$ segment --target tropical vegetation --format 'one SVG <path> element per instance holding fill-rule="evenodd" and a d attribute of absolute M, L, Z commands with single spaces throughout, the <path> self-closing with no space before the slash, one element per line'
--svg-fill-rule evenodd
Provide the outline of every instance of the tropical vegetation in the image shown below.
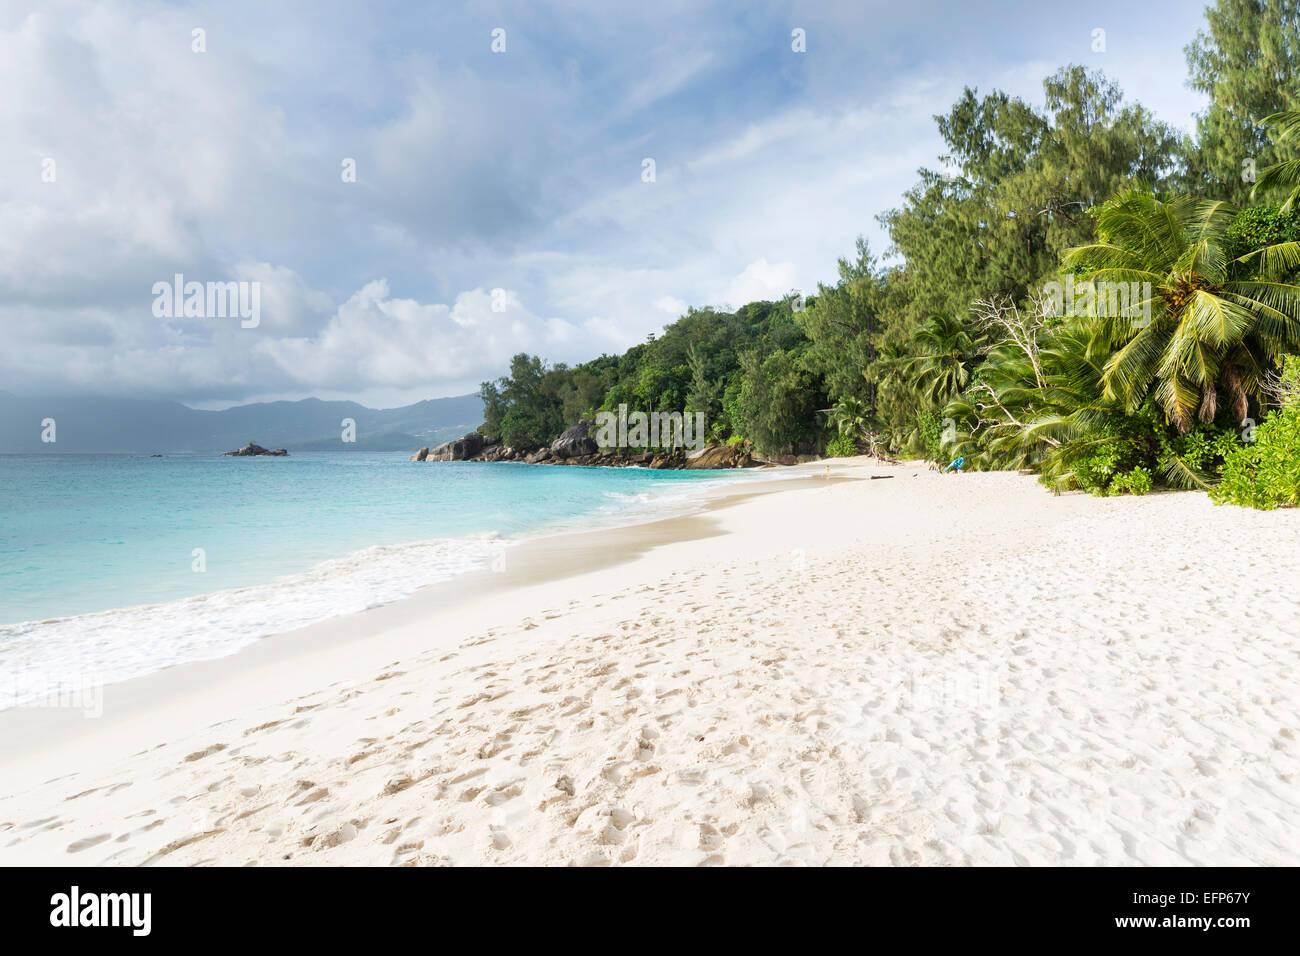
<path fill-rule="evenodd" d="M 487 431 L 523 448 L 543 443 L 574 421 L 625 404 L 640 411 L 704 411 L 713 442 L 750 442 L 760 454 L 889 452 L 944 461 L 964 456 L 967 469 L 1016 469 L 1035 474 L 1052 490 L 1082 490 L 1101 495 L 1143 494 L 1157 487 L 1204 489 L 1218 502 L 1268 507 L 1300 503 L 1300 408 L 1278 374 L 1300 350 L 1300 0 L 1217 0 L 1187 52 L 1189 83 L 1210 99 L 1191 137 L 1160 123 L 1101 73 L 1071 66 L 1044 79 L 1041 107 L 999 90 L 983 94 L 969 87 L 936 123 L 946 148 L 938 169 L 923 169 L 898 206 L 877 217 L 891 239 L 882 261 L 862 239 L 814 294 L 726 309 L 696 308 L 628 352 L 568 367 L 517 355 L 507 377 L 482 385 Z"/>

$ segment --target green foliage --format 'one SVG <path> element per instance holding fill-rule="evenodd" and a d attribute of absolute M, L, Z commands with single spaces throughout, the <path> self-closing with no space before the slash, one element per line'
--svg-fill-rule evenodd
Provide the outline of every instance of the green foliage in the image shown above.
<path fill-rule="evenodd" d="M 1150 289 L 1140 300 L 1144 314 L 1132 304 L 1118 313 L 1095 316 L 1093 350 L 1111 351 L 1102 379 L 1108 396 L 1121 400 L 1128 411 L 1136 411 L 1150 393 L 1179 431 L 1189 432 L 1195 420 L 1214 422 L 1221 395 L 1237 421 L 1246 417 L 1249 399 L 1259 399 L 1262 376 L 1289 344 L 1300 342 L 1300 288 L 1285 280 L 1300 264 L 1300 244 L 1278 243 L 1234 259 L 1226 252 L 1228 227 L 1237 219 L 1237 209 L 1226 202 L 1182 196 L 1163 201 L 1144 191 L 1127 191 L 1106 202 L 1097 213 L 1099 241 L 1070 250 L 1064 260 L 1067 267 L 1081 268 L 1088 279 Z"/>
<path fill-rule="evenodd" d="M 1294 506 L 1300 503 L 1300 405 L 1292 405 L 1274 411 L 1256 429 L 1254 442 L 1241 445 L 1229 453 L 1224 463 L 1222 479 L 1209 493 L 1215 504 L 1232 504 L 1268 510 L 1281 506 Z"/>
<path fill-rule="evenodd" d="M 919 444 L 927 461 L 939 462 L 944 457 L 944 450 L 942 442 L 943 425 L 939 416 L 932 412 L 923 412 L 917 416 Z"/>
<path fill-rule="evenodd" d="M 484 382 L 479 390 L 485 406 L 484 433 L 501 439 L 505 444 L 522 449 L 532 449 L 547 444 L 565 428 L 562 400 L 558 392 L 568 370 L 562 365 L 550 370 L 540 358 L 519 352 L 511 361 L 510 374 L 494 383 Z"/>
<path fill-rule="evenodd" d="M 1300 158 L 1295 155 L 1295 147 L 1300 141 L 1300 110 L 1285 110 L 1265 118 L 1262 124 L 1268 126 L 1272 137 L 1279 147 L 1279 153 L 1286 153 L 1279 156 L 1279 161 L 1265 169 L 1260 175 L 1251 192 L 1252 197 L 1282 192 L 1286 194 L 1280 210 L 1283 214 L 1294 212 L 1300 199 Z"/>
<path fill-rule="evenodd" d="M 486 436 L 499 438 L 501 422 L 507 410 L 507 406 L 496 384 L 491 382 L 483 382 L 480 388 L 480 397 L 483 401 L 485 422 L 480 426 L 479 431 Z"/>
<path fill-rule="evenodd" d="M 1074 476 L 1078 486 L 1092 494 L 1105 494 L 1111 481 L 1120 471 L 1125 461 L 1131 458 L 1131 449 L 1121 442 L 1109 441 L 1098 446 L 1089 454 L 1079 460 L 1075 467 Z"/>
<path fill-rule="evenodd" d="M 930 407 L 941 407 L 962 391 L 969 381 L 972 368 L 977 358 L 977 341 L 959 317 L 948 315 L 932 315 L 913 334 L 911 355 L 904 365 L 904 370 L 913 380 L 920 395 Z"/>
<path fill-rule="evenodd" d="M 1068 488 L 1076 488 L 1097 496 L 1115 496 L 1125 494 L 1144 495 L 1153 486 L 1153 475 L 1148 467 L 1140 463 L 1142 449 L 1132 441 L 1122 437 L 1107 437 L 1076 446 L 1070 464 L 1071 470 L 1054 478 L 1045 473 L 1039 480 L 1058 491 Z"/>
<path fill-rule="evenodd" d="M 869 419 L 867 409 L 864 403 L 853 397 L 848 397 L 840 400 L 830 411 L 828 418 L 829 424 L 835 427 L 840 436 L 847 436 L 856 441 L 868 431 Z"/>
<path fill-rule="evenodd" d="M 820 393 L 815 386 L 813 375 L 802 366 L 792 352 L 776 351 L 764 358 L 757 352 L 748 352 L 741 355 L 742 385 L 737 407 L 746 433 L 761 454 L 789 452 L 795 445 L 812 439 L 816 430 L 814 423 Z"/>
<path fill-rule="evenodd" d="M 686 398 L 686 411 L 706 413 L 706 420 L 712 420 L 720 406 L 724 385 L 722 379 L 711 377 L 709 364 L 706 358 L 693 342 L 688 348 L 687 361 L 690 377 Z"/>
<path fill-rule="evenodd" d="M 886 339 L 903 340 L 931 314 L 965 316 L 973 300 L 995 296 L 1023 297 L 1025 290 L 1055 272 L 1063 250 L 1092 240 L 1095 225 L 1084 212 L 1125 187 L 1159 182 L 1178 165 L 1179 143 L 1175 133 L 1139 106 L 1125 106 L 1121 90 L 1100 74 L 1070 66 L 1045 79 L 1043 109 L 998 90 L 982 97 L 970 88 L 938 123 L 947 147 L 946 171 L 921 170 L 921 181 L 905 194 L 903 205 L 879 217 L 904 263 L 898 273 L 899 295 L 887 295 Z"/>
<path fill-rule="evenodd" d="M 858 237 L 855 261 L 842 258 L 838 261 L 839 282 L 832 286 L 819 284 L 817 294 L 797 320 L 810 343 L 806 357 L 807 366 L 822 377 L 827 391 L 838 398 L 853 398 L 870 406 L 874 399 L 875 388 L 868 375 L 877 357 L 880 326 L 878 317 L 884 280 L 865 240 Z"/>
<path fill-rule="evenodd" d="M 1238 433 L 1233 429 L 1202 425 L 1184 434 L 1153 424 L 1152 428 L 1158 449 L 1157 456 L 1157 467 L 1165 482 L 1172 487 L 1207 490 L 1216 482 L 1224 460 L 1241 445 Z"/>
<path fill-rule="evenodd" d="M 1057 490 L 1068 489 L 1079 489 L 1095 495 L 1107 495 L 1113 479 L 1129 469 L 1136 467 L 1137 455 L 1132 443 L 1120 438 L 1107 437 L 1078 444 L 1069 457 L 1070 470 L 1059 475 L 1044 472 L 1039 481 Z"/>
<path fill-rule="evenodd" d="M 830 440 L 826 446 L 826 456 L 833 458 L 851 457 L 858 454 L 858 443 L 855 438 L 847 434 L 840 434 Z"/>
<path fill-rule="evenodd" d="M 556 373 L 560 380 L 555 392 L 560 400 L 562 421 L 569 424 L 586 419 L 590 419 L 603 402 L 611 376 L 608 369 L 599 365 L 602 359 L 573 370 L 571 374 Z"/>
<path fill-rule="evenodd" d="M 708 439 L 717 442 L 754 437 L 771 452 L 814 437 L 818 430 L 816 412 L 824 397 L 821 377 L 805 360 L 809 343 L 788 302 L 755 302 L 730 313 L 692 309 L 661 333 L 617 356 L 603 356 L 572 368 L 561 365 L 549 367 L 537 356 L 515 355 L 508 375 L 480 386 L 485 408 L 484 432 L 522 449 L 539 447 L 553 440 L 565 427 L 602 411 L 616 411 L 621 404 L 633 411 L 704 412 Z M 760 371 L 746 375 L 741 365 L 744 353 L 753 356 Z"/>
<path fill-rule="evenodd" d="M 550 424 L 546 415 L 538 410 L 529 408 L 513 408 L 504 415 L 500 427 L 500 438 L 505 444 L 515 448 L 526 449 L 538 448 L 549 443 L 557 434 L 557 429 Z"/>
<path fill-rule="evenodd" d="M 1142 466 L 1136 466 L 1129 471 L 1117 474 L 1111 481 L 1107 494 L 1111 495 L 1130 494 L 1139 496 L 1144 495 L 1151 490 L 1153 482 L 1151 472 Z"/>
<path fill-rule="evenodd" d="M 1253 206 L 1242 210 L 1230 222 L 1224 232 L 1223 247 L 1228 259 L 1237 259 L 1265 248 L 1282 243 L 1300 241 L 1300 210 L 1283 213 L 1277 206 Z"/>
<path fill-rule="evenodd" d="M 1205 11 L 1206 26 L 1186 49 L 1190 77 L 1188 85 L 1210 98 L 1206 109 L 1197 119 L 1197 140 L 1190 152 L 1189 186 L 1195 191 L 1208 193 L 1240 204 L 1248 201 L 1251 185 L 1243 175 L 1243 164 L 1251 160 L 1262 170 L 1284 158 L 1259 121 L 1275 113 L 1300 106 L 1300 0 L 1218 0 Z"/>
<path fill-rule="evenodd" d="M 1223 464 L 1221 481 L 1209 494 L 1216 504 L 1233 504 L 1268 510 L 1281 506 L 1300 505 L 1300 359 L 1291 355 L 1284 364 L 1274 392 L 1281 404 L 1249 436 L 1250 440 L 1228 451 Z"/>

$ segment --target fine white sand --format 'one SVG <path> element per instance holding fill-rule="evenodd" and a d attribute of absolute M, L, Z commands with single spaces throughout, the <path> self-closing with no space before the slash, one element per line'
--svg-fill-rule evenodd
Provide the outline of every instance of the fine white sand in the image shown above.
<path fill-rule="evenodd" d="M 0 713 L 0 864 L 225 864 L 1293 864 L 1300 863 L 1300 513 L 1217 508 L 1195 493 L 1113 499 L 1049 495 L 1030 478 L 1001 473 L 940 476 L 921 467 L 879 468 L 856 460 L 832 466 L 857 481 L 825 481 L 822 464 L 768 493 L 734 497 L 699 517 L 541 542 L 511 555 L 507 572 L 475 576 L 385 608 L 269 640 L 229 658 L 108 687 L 102 718 L 33 710 Z"/>

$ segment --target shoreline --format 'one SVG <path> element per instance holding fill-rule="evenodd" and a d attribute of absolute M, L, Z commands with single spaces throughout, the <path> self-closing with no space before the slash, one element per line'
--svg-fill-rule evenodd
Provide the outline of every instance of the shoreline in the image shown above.
<path fill-rule="evenodd" d="M 513 528 L 505 521 L 502 531 L 472 531 L 440 537 L 351 543 L 351 550 L 314 557 L 310 563 L 273 572 L 272 577 L 238 580 L 206 590 L 147 601 L 126 602 L 69 614 L 31 618 L 0 625 L 0 640 L 11 639 L 0 655 L 0 666 L 16 665 L 13 686 L 0 685 L 0 714 L 16 706 L 39 706 L 43 696 L 79 695 L 176 666 L 228 656 L 265 639 L 410 598 L 429 587 L 456 580 L 478 569 L 496 566 L 521 544 L 586 528 L 614 528 L 652 522 L 698 510 L 715 489 L 762 480 L 752 473 L 743 477 L 723 472 L 695 475 L 691 481 L 667 480 L 624 495 L 611 489 L 603 500 L 598 492 L 585 514 L 545 518 L 532 528 Z M 129 655 L 114 657 L 111 652 L 131 635 L 158 634 L 152 646 L 143 643 Z M 81 660 L 80 648 L 88 646 L 100 649 Z M 795 476 L 770 476 L 769 482 Z"/>
<path fill-rule="evenodd" d="M 1299 826 L 1300 664 L 1300 513 L 1217 508 L 1195 492 L 1122 499 L 1050 494 L 1030 477 L 998 472 L 952 476 L 849 459 L 831 462 L 839 476 L 893 480 L 825 481 L 822 462 L 804 478 L 738 488 L 695 515 L 521 546 L 503 571 L 350 617 L 260 642 L 245 652 L 119 684 L 100 721 L 0 721 L 6 793 L 0 795 L 0 858 L 13 863 L 129 864 L 400 865 L 489 864 L 1274 865 L 1300 862 L 1291 834 Z"/>
<path fill-rule="evenodd" d="M 100 692 L 105 709 L 119 712 L 115 720 L 159 708 L 212 683 L 236 679 L 243 668 L 277 667 L 322 651 L 337 651 L 370 635 L 398 630 L 425 614 L 462 611 L 469 603 L 530 585 L 538 586 L 597 569 L 630 562 L 659 545 L 707 537 L 719 533 L 706 519 L 711 512 L 759 495 L 794 489 L 786 483 L 826 478 L 812 473 L 795 474 L 812 466 L 783 467 L 783 478 L 723 480 L 724 484 L 702 489 L 684 513 L 663 517 L 636 516 L 636 520 L 586 531 L 546 530 L 524 536 L 504 547 L 505 570 L 480 567 L 438 581 L 391 601 L 357 612 L 324 618 L 304 626 L 263 636 L 224 655 L 178 663 L 102 686 Z M 51 745 L 71 740 L 99 725 L 99 718 L 86 718 L 77 707 L 55 707 L 26 703 L 0 710 L 0 768 Z"/>

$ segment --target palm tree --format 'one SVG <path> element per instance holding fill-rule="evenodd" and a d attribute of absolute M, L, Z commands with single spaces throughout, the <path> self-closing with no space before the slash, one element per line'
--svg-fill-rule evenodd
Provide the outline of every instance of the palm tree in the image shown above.
<path fill-rule="evenodd" d="M 977 356 L 977 342 L 960 319 L 953 315 L 931 315 L 914 333 L 912 354 L 903 366 L 907 373 L 913 376 L 920 393 L 932 407 L 941 407 L 963 391 L 969 381 L 971 366 Z"/>
<path fill-rule="evenodd" d="M 907 373 L 907 365 L 910 360 L 908 345 L 894 340 L 885 340 L 878 345 L 875 359 L 862 373 L 874 398 L 874 404 L 881 417 L 894 419 L 892 427 L 882 432 L 882 437 L 891 448 L 898 450 L 916 447 L 920 437 L 920 427 L 915 415 L 903 410 L 915 404 L 913 381 Z"/>
<path fill-rule="evenodd" d="M 1073 460 L 1090 449 L 1107 418 L 1119 412 L 1118 403 L 1105 399 L 1101 382 L 1104 360 L 1088 354 L 1092 336 L 1082 323 L 1074 320 L 1047 334 L 1040 344 L 1036 365 L 1022 349 L 1007 341 L 992 348 L 969 389 L 946 407 L 943 414 L 970 427 L 970 432 L 956 442 L 953 453 L 990 466 L 1037 470 L 1053 481 L 1068 479 Z"/>
<path fill-rule="evenodd" d="M 1251 196 L 1252 200 L 1260 193 L 1278 189 L 1290 190 L 1280 209 L 1284 213 L 1290 213 L 1300 199 L 1300 157 L 1270 166 L 1261 173 L 1252 190 Z M 1300 143 L 1300 110 L 1286 110 L 1267 116 L 1262 122 L 1275 125 L 1277 130 L 1273 137 L 1276 143 Z"/>
<path fill-rule="evenodd" d="M 869 384 L 874 384 L 880 392 L 894 389 L 905 390 L 905 366 L 909 359 L 906 347 L 894 341 L 885 341 L 879 345 L 875 361 L 863 374 Z"/>
<path fill-rule="evenodd" d="M 852 437 L 856 441 L 860 441 L 867 432 L 869 424 L 869 416 L 865 404 L 853 397 L 847 397 L 842 399 L 829 411 L 829 421 L 836 426 L 840 435 Z"/>
<path fill-rule="evenodd" d="M 1223 390 L 1238 421 L 1246 417 L 1248 397 L 1261 398 L 1261 381 L 1280 353 L 1300 344 L 1300 287 L 1281 280 L 1300 263 L 1300 242 L 1277 243 L 1229 260 L 1225 250 L 1225 231 L 1238 210 L 1229 203 L 1181 196 L 1164 202 L 1144 192 L 1128 191 L 1105 203 L 1098 212 L 1099 242 L 1069 250 L 1065 266 L 1082 270 L 1093 283 L 1135 284 L 1140 291 L 1121 309 L 1098 308 L 1108 297 L 1094 298 L 1094 350 L 1113 351 L 1106 363 L 1102 381 L 1107 398 L 1119 400 L 1130 413 L 1138 409 L 1149 393 L 1181 432 L 1190 431 L 1195 416 L 1208 423 L 1215 419 L 1219 392 Z"/>

